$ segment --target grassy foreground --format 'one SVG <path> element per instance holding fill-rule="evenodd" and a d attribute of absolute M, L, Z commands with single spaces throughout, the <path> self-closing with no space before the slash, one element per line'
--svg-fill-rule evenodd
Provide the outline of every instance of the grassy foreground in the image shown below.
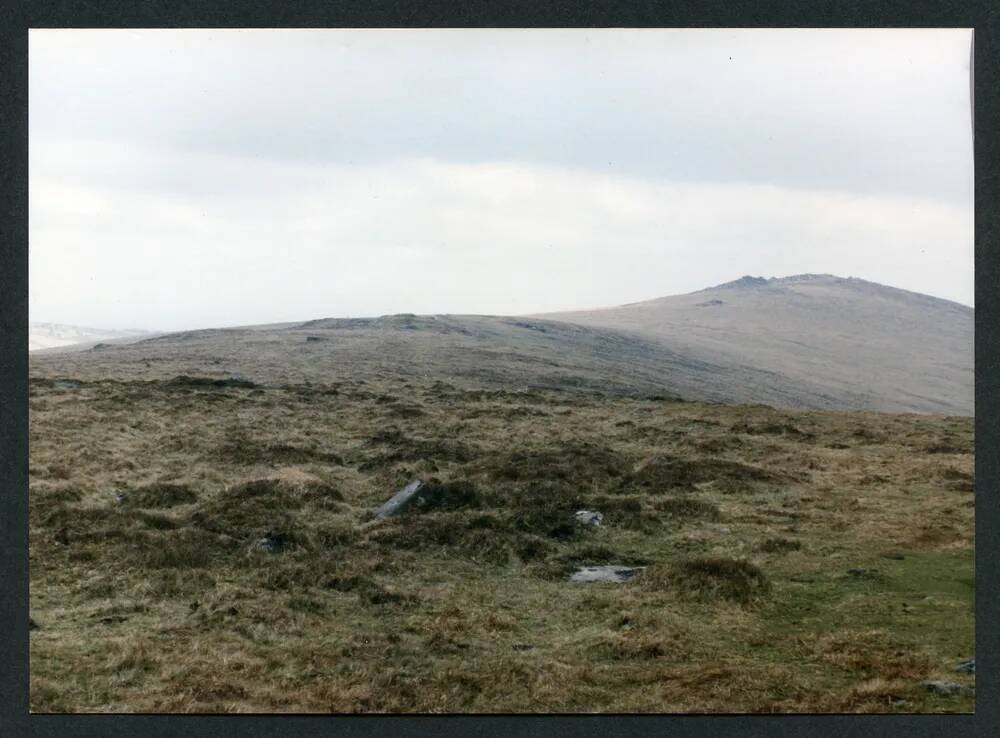
<path fill-rule="evenodd" d="M 973 685 L 975 677 L 954 673 L 955 662 L 973 655 L 973 435 L 971 418 L 781 410 L 540 391 L 474 391 L 426 379 L 374 375 L 365 380 L 261 387 L 184 377 L 159 381 L 70 380 L 34 374 L 30 392 L 31 707 L 33 711 L 780 712 L 969 712 L 974 697 L 932 695 L 922 684 L 935 678 Z M 438 507 L 384 522 L 373 511 L 414 477 L 440 484 Z M 644 572 L 626 584 L 570 584 L 568 574 L 581 564 L 644 565 Z M 580 508 L 604 512 L 604 526 L 584 530 L 572 518 Z"/>

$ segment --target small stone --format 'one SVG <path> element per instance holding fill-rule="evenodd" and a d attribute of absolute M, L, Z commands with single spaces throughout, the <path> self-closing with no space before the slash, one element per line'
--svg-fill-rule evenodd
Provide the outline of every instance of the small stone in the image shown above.
<path fill-rule="evenodd" d="M 288 546 L 290 542 L 288 536 L 282 533 L 272 531 L 254 543 L 251 547 L 251 551 L 255 550 L 275 554 L 283 552 Z"/>
<path fill-rule="evenodd" d="M 948 696 L 955 696 L 971 694 L 975 690 L 971 687 L 954 682 L 940 681 L 931 681 L 925 683 L 925 687 L 931 692 L 941 695 Z"/>
<path fill-rule="evenodd" d="M 29 617 L 29 631 L 31 631 L 39 629 L 41 627 L 33 620 L 34 619 Z"/>
<path fill-rule="evenodd" d="M 513 644 L 511 648 L 515 651 L 521 652 L 526 651 L 532 650 L 536 647 L 531 644 Z"/>
<path fill-rule="evenodd" d="M 604 517 L 602 513 L 594 511 L 580 510 L 575 513 L 575 518 L 578 523 L 585 526 L 592 527 L 601 525 Z"/>
<path fill-rule="evenodd" d="M 861 568 L 852 568 L 847 571 L 847 574 L 857 577 L 865 576 L 868 572 L 868 570 Z"/>
<path fill-rule="evenodd" d="M 964 660 L 958 663 L 955 669 L 956 672 L 970 674 L 975 674 L 975 657 L 970 659 Z"/>
<path fill-rule="evenodd" d="M 627 581 L 640 572 L 645 567 L 628 567 L 617 565 L 604 565 L 600 566 L 582 567 L 569 578 L 571 582 L 600 582 L 619 583 Z"/>

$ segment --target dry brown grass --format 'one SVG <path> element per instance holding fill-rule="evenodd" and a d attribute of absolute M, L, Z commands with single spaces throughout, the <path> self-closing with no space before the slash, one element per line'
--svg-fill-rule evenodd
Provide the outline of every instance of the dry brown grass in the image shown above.
<path fill-rule="evenodd" d="M 32 369 L 30 525 L 33 711 L 311 712 L 573 712 L 968 711 L 972 697 L 939 698 L 920 687 L 925 678 L 971 679 L 951 672 L 955 660 L 972 655 L 973 456 L 970 419 L 775 410 L 559 392 L 475 390 L 417 376 L 371 375 L 320 386 L 285 382 L 251 387 L 182 382 L 87 377 L 76 390 L 54 389 L 47 376 L 73 376 L 63 367 L 42 364 Z M 437 485 L 442 505 L 398 520 L 373 520 L 373 510 L 415 476 Z M 570 584 L 565 578 L 576 566 L 606 563 L 647 566 L 644 573 L 625 586 Z M 572 520 L 578 508 L 604 511 L 604 526 L 586 531 Z M 280 553 L 253 546 L 264 536 L 281 536 Z M 204 375 L 193 363 L 174 374 Z"/>

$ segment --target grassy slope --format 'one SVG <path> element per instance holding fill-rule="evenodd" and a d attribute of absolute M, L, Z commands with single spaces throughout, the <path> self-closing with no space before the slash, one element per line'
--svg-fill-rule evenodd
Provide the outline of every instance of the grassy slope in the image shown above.
<path fill-rule="evenodd" d="M 80 358 L 33 362 L 31 392 L 31 615 L 31 704 L 34 711 L 969 711 L 973 700 L 932 696 L 920 684 L 930 677 L 972 682 L 951 670 L 973 650 L 973 444 L 971 419 L 723 406 L 542 390 L 526 392 L 482 391 L 372 368 L 362 380 L 344 370 L 336 380 L 253 389 L 134 380 L 144 372 L 161 378 L 197 369 L 197 361 L 105 371 Z M 399 520 L 373 521 L 371 512 L 412 476 L 468 483 L 450 488 L 455 506 Z M 767 576 L 767 590 L 744 591 L 742 581 L 684 575 L 677 564 L 707 557 L 750 561 Z M 575 564 L 647 564 L 646 573 L 625 585 L 577 585 L 563 579 Z M 564 524 L 580 507 L 604 511 L 605 527 L 582 532 Z M 247 550 L 268 531 L 283 534 L 289 546 L 281 554 Z M 50 378 L 71 375 L 88 379 L 76 389 L 56 389 Z"/>
<path fill-rule="evenodd" d="M 813 394 L 838 398 L 839 404 L 795 403 L 808 407 L 971 415 L 973 411 L 973 309 L 959 304 L 860 280 L 802 274 L 761 284 L 740 281 L 684 295 L 671 296 L 614 308 L 552 314 L 544 317 L 605 329 L 629 331 L 693 359 L 726 366 L 734 363 L 783 376 L 784 380 L 811 388 Z"/>

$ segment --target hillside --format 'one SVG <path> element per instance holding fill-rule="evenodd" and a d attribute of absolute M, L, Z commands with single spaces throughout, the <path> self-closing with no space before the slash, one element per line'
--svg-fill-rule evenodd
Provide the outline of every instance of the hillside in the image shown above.
<path fill-rule="evenodd" d="M 964 305 L 853 278 L 809 274 L 769 279 L 748 277 L 700 291 L 604 309 L 547 314 L 541 317 L 598 328 L 626 331 L 695 362 L 732 367 L 769 374 L 795 398 L 794 406 L 973 415 L 973 309 Z M 768 402 L 752 387 L 732 386 L 732 399 Z"/>
<path fill-rule="evenodd" d="M 120 341 L 147 335 L 148 331 L 132 330 L 112 330 L 54 323 L 32 322 L 29 326 L 29 348 L 31 352 L 49 349 L 83 345 L 88 348 L 98 342 Z"/>
<path fill-rule="evenodd" d="M 262 384 L 340 381 L 354 377 L 434 376 L 468 387 L 552 388 L 630 396 L 663 395 L 693 400 L 821 409 L 864 409 L 956 415 L 973 415 L 973 310 L 957 304 L 857 280 L 807 275 L 775 280 L 746 279 L 694 293 L 613 308 L 524 318 L 462 315 L 399 315 L 357 319 L 322 319 L 298 323 L 173 333 L 70 355 L 33 355 L 33 371 L 83 377 L 162 378 L 208 371 L 221 378 L 236 373 Z"/>
<path fill-rule="evenodd" d="M 856 406 L 961 408 L 972 311 L 875 285 L 745 280 L 691 295 L 563 318 L 401 315 L 192 331 L 30 354 L 29 499 L 31 710 L 38 712 L 968 712 L 975 708 L 974 575 L 975 460 L 973 418 L 839 410 Z M 426 497 L 392 518 L 377 513 L 417 480 Z M 628 573 L 624 582 L 587 579 L 607 570 Z M 914 404 L 934 379 L 938 403 Z M 863 325 L 877 311 L 895 328 Z M 888 387 L 879 367 L 891 367 L 899 387 Z"/>

